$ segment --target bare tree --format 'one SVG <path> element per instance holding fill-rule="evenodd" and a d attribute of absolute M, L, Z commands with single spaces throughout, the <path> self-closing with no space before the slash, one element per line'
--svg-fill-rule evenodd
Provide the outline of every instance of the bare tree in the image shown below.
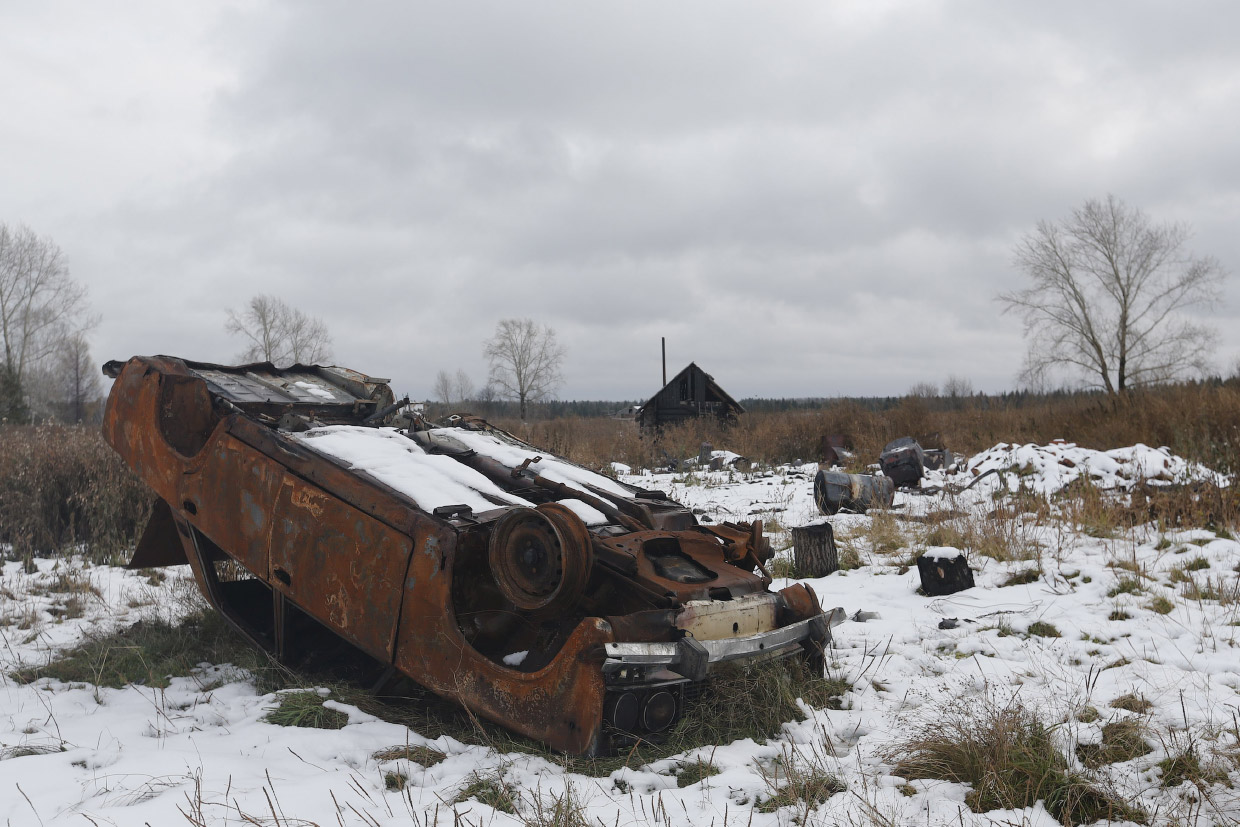
<path fill-rule="evenodd" d="M 284 318 L 284 329 L 289 358 L 292 363 L 307 364 L 315 364 L 330 359 L 332 341 L 325 324 L 320 318 L 308 316 L 296 308 L 286 307 Z"/>
<path fill-rule="evenodd" d="M 64 337 L 50 357 L 28 367 L 23 387 L 25 400 L 32 420 L 56 420 L 69 423 L 93 422 L 101 412 L 100 404 L 103 394 L 100 370 L 91 353 L 89 343 L 84 334 L 78 333 Z"/>
<path fill-rule="evenodd" d="M 58 389 L 63 407 L 63 417 L 67 422 L 80 423 L 90 420 L 102 394 L 102 384 L 99 370 L 92 359 L 88 343 L 84 335 L 79 333 L 64 340 L 57 356 L 57 369 Z"/>
<path fill-rule="evenodd" d="M 907 395 L 911 397 L 924 398 L 934 398 L 939 396 L 939 387 L 933 382 L 922 381 L 916 383 L 909 388 Z"/>
<path fill-rule="evenodd" d="M 450 405 L 453 403 L 454 389 L 452 377 L 446 371 L 441 369 L 437 373 L 432 392 L 433 396 L 445 405 Z"/>
<path fill-rule="evenodd" d="M 86 288 L 71 278 L 65 255 L 54 241 L 24 226 L 12 227 L 0 222 L 0 343 L 3 347 L 0 362 L 19 386 L 26 382 L 28 370 L 52 357 L 66 338 L 80 333 L 92 326 L 94 321 L 87 318 Z"/>
<path fill-rule="evenodd" d="M 490 365 L 489 382 L 501 396 L 518 401 L 521 419 L 526 418 L 528 402 L 542 400 L 552 395 L 562 382 L 560 367 L 565 355 L 565 348 L 557 343 L 555 330 L 529 319 L 503 319 L 497 324 L 495 335 L 485 343 L 484 354 Z"/>
<path fill-rule="evenodd" d="M 972 397 L 974 390 L 971 381 L 966 377 L 961 377 L 954 374 L 948 376 L 943 385 L 943 395 L 953 399 L 968 397 Z"/>
<path fill-rule="evenodd" d="M 1203 370 L 1216 340 L 1215 332 L 1183 316 L 1189 308 L 1217 300 L 1224 272 L 1214 258 L 1190 256 L 1183 248 L 1190 234 L 1185 225 L 1169 223 L 1154 225 L 1141 211 L 1110 195 L 1103 201 L 1091 199 L 1059 223 L 1039 222 L 1035 231 L 1021 239 L 1015 250 L 1016 263 L 1029 279 L 1029 287 L 998 296 L 1006 311 L 1023 317 L 1029 349 L 1021 377 L 1032 384 L 1044 387 L 1049 373 L 1061 368 L 1084 374 L 1087 383 L 1113 394 L 1129 388 L 1168 381 L 1192 370 Z"/>
<path fill-rule="evenodd" d="M 267 294 L 253 296 L 241 313 L 229 308 L 225 329 L 228 333 L 242 336 L 248 345 L 237 358 L 242 361 L 267 361 L 283 366 L 294 364 L 314 364 L 331 359 L 331 338 L 323 321 L 316 317 L 310 317 L 277 297 Z"/>
<path fill-rule="evenodd" d="M 474 384 L 464 370 L 458 368 L 454 376 L 443 370 L 438 371 L 433 388 L 433 395 L 446 405 L 456 404 L 468 401 L 474 398 L 475 392 Z"/>
<path fill-rule="evenodd" d="M 476 394 L 475 387 L 473 382 L 463 369 L 458 369 L 455 374 L 454 385 L 456 396 L 456 401 L 461 402 L 466 402 L 474 399 Z"/>

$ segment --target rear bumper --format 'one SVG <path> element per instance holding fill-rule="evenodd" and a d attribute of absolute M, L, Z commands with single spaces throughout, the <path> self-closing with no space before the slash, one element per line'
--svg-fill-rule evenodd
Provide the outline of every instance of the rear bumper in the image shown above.
<path fill-rule="evenodd" d="M 832 643 L 828 615 L 824 613 L 777 629 L 745 637 L 700 641 L 688 636 L 674 642 L 634 643 L 605 643 L 606 658 L 603 665 L 604 678 L 610 683 L 640 680 L 640 676 L 667 669 L 693 681 L 704 679 L 714 663 L 783 654 L 795 647 L 824 649 Z"/>

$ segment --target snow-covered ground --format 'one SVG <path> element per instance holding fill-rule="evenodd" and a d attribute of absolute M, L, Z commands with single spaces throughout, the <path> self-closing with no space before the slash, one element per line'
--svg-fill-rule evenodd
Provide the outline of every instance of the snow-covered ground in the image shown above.
<path fill-rule="evenodd" d="M 546 758 L 498 752 L 444 738 L 435 741 L 341 705 L 350 723 L 339 731 L 280 727 L 262 720 L 276 701 L 224 664 L 208 665 L 164 688 L 111 689 L 43 680 L 26 686 L 5 677 L 0 688 L 0 823 L 16 825 L 268 824 L 273 825 L 521 824 L 569 792 L 591 824 L 801 824 L 799 811 L 760 812 L 752 805 L 772 794 L 768 779 L 777 759 L 824 765 L 848 786 L 810 814 L 810 824 L 974 825 L 1059 823 L 1041 808 L 973 815 L 964 805 L 965 785 L 892 776 L 893 748 L 950 707 L 977 708 L 1015 698 L 1041 716 L 1070 756 L 1076 744 L 1097 743 L 1109 721 L 1140 719 L 1151 753 L 1097 770 L 1102 782 L 1151 814 L 1151 824 L 1232 823 L 1240 818 L 1240 794 L 1224 784 L 1163 786 L 1158 762 L 1187 750 L 1234 783 L 1240 701 L 1240 543 L 1202 528 L 1161 532 L 1151 524 L 1100 538 L 1055 518 L 994 508 L 1032 498 L 1007 498 L 1000 491 L 1021 486 L 1041 497 L 1086 474 L 1099 486 L 1124 488 L 1136 480 L 1214 479 L 1212 473 L 1145 446 L 1103 453 L 1060 445 L 995 447 L 952 474 L 933 472 L 925 483 L 944 487 L 934 496 L 899 494 L 892 512 L 831 517 L 841 549 L 860 560 L 860 567 L 808 581 L 826 607 L 842 606 L 851 618 L 835 628 L 830 673 L 852 683 L 840 710 L 811 709 L 772 742 L 722 744 L 600 778 L 573 774 Z M 0 672 L 43 660 L 82 637 L 181 606 L 177 574 L 158 587 L 122 569 L 77 566 L 40 560 L 37 574 L 8 562 L 0 576 Z M 663 490 L 713 521 L 763 519 L 782 558 L 790 555 L 787 528 L 820 520 L 812 499 L 813 465 L 746 474 L 733 471 L 624 476 L 625 481 Z M 907 565 L 914 553 L 972 531 L 1007 542 L 1015 561 L 970 554 L 977 587 L 945 598 L 920 596 L 916 568 Z M 502 814 L 475 800 L 452 804 L 459 790 L 478 776 L 501 776 L 517 790 L 519 815 Z M 429 767 L 375 753 L 405 744 L 431 746 L 447 757 Z M 701 757 L 721 772 L 681 789 L 675 770 Z M 68 575 L 91 582 L 72 607 L 51 587 Z M 1144 713 L 1110 706 L 1123 696 L 1138 696 L 1153 705 Z M 988 470 L 1017 468 L 952 494 Z M 385 772 L 408 776 L 403 790 L 388 790 Z M 1014 573 L 1041 570 L 1032 582 L 1004 585 Z M 926 535 L 945 515 L 956 532 Z"/>

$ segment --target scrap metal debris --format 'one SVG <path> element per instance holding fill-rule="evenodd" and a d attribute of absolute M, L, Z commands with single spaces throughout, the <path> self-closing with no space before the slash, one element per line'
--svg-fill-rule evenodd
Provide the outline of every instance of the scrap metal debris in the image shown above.
<path fill-rule="evenodd" d="M 917 486 L 924 474 L 924 453 L 920 444 L 910 437 L 903 437 L 892 441 L 885 446 L 879 457 L 879 462 L 882 473 L 889 478 L 898 487 Z"/>
<path fill-rule="evenodd" d="M 383 683 L 400 674 L 500 724 L 565 752 L 598 756 L 668 731 L 711 670 L 726 661 L 798 656 L 821 668 L 831 626 L 813 591 L 799 583 L 773 593 L 765 564 L 772 555 L 760 520 L 705 525 L 663 493 L 626 485 L 535 448 L 479 419 L 463 415 L 435 425 L 396 401 L 386 381 L 342 368 L 298 365 L 280 370 L 268 363 L 231 367 L 159 356 L 107 363 L 105 373 L 115 378 L 102 427 L 107 441 L 160 498 L 129 565 L 139 567 L 188 564 L 208 601 L 253 642 L 290 664 L 329 652 Z"/>

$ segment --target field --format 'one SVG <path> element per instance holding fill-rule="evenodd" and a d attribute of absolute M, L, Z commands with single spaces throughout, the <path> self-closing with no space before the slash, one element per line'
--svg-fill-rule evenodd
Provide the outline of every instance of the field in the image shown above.
<path fill-rule="evenodd" d="M 183 571 L 133 572 L 118 568 L 148 506 L 141 491 L 89 433 L 71 429 L 7 429 L 0 439 L 0 538 L 8 557 L 0 579 L 0 818 L 11 824 L 524 825 L 644 824 L 1047 825 L 1067 823 L 1228 824 L 1240 822 L 1240 590 L 1236 464 L 1240 404 L 1229 386 L 1189 386 L 1142 399 L 1071 398 L 1016 407 L 943 407 L 913 398 L 880 413 L 853 406 L 747 417 L 734 429 L 683 429 L 654 444 L 611 420 L 554 420 L 514 426 L 532 441 L 645 487 L 662 489 L 709 520 L 763 520 L 777 550 L 776 588 L 797 577 L 789 529 L 820 520 L 810 490 L 821 436 L 846 433 L 855 449 L 852 470 L 864 469 L 887 439 L 907 434 L 936 440 L 972 458 L 955 473 L 932 472 L 924 494 L 898 493 L 894 509 L 832 518 L 843 570 L 806 581 L 826 606 L 843 608 L 824 680 L 782 671 L 725 676 L 669 742 L 606 761 L 568 760 L 430 700 L 378 701 L 329 676 L 293 674 L 263 661 L 202 607 Z M 961 550 L 975 573 L 975 588 L 942 598 L 920 595 L 915 558 L 929 549 Z M 668 461 L 696 456 L 703 441 L 748 457 L 752 469 L 710 471 Z"/>

